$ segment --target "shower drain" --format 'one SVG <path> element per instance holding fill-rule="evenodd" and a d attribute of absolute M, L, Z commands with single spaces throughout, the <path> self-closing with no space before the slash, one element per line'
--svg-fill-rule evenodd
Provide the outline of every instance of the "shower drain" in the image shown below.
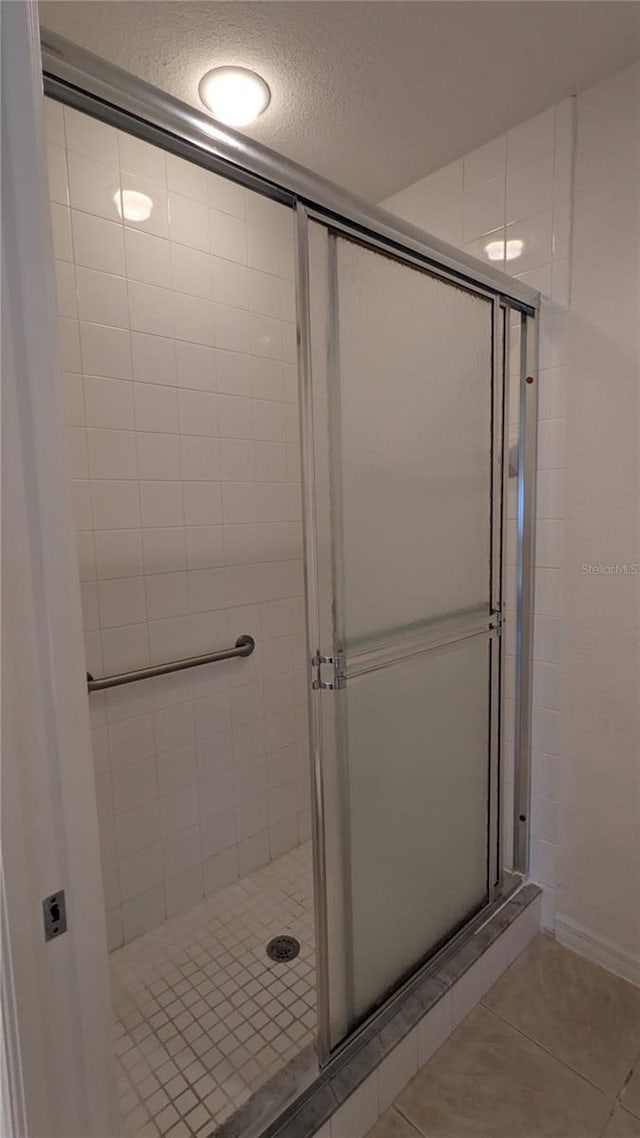
<path fill-rule="evenodd" d="M 271 939 L 268 943 L 266 948 L 266 952 L 269 958 L 276 962 L 287 962 L 296 958 L 300 951 L 300 944 L 298 940 L 293 937 L 286 935 L 280 935 Z"/>

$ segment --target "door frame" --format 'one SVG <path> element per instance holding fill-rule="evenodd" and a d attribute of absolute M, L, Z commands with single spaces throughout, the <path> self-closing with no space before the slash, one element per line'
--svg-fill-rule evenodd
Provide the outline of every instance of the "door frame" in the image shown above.
<path fill-rule="evenodd" d="M 95 790 L 85 676 L 79 581 L 71 514 L 56 303 L 55 265 L 50 220 L 37 4 L 18 0 L 0 6 L 2 30 L 2 332 L 2 867 L 0 902 L 2 969 L 2 1134 L 24 1136 L 114 1138 L 119 1132 L 111 1025 L 111 1003 Z M 56 939 L 45 942 L 42 900 L 62 888 L 66 892 L 68 930 Z"/>
<path fill-rule="evenodd" d="M 111 1075 L 110 1006 L 95 804 L 87 758 L 89 730 L 85 709 L 77 568 L 70 562 L 71 534 L 63 473 L 63 424 L 51 404 L 57 375 L 52 252 L 44 204 L 24 222 L 49 250 L 50 272 L 42 275 L 42 252 L 30 282 L 33 297 L 49 291 L 46 321 L 38 324 L 38 354 L 30 360 L 33 419 L 29 448 L 21 457 L 30 486 L 37 484 L 43 502 L 58 502 L 50 517 L 61 524 L 45 523 L 46 510 L 31 533 L 31 552 L 41 549 L 48 569 L 47 604 L 56 615 L 51 630 L 58 638 L 58 652 L 45 660 L 55 701 L 57 750 L 48 748 L 47 770 L 56 768 L 59 792 L 48 800 L 54 846 L 63 849 L 68 880 L 76 883 L 80 908 L 92 921 L 73 926 L 46 957 L 42 958 L 40 915 L 41 881 L 12 884 L 18 847 L 5 840 L 6 926 L 23 976 L 13 975 L 13 990 L 17 998 L 13 1071 L 20 1072 L 18 1048 L 37 1035 L 38 1016 L 64 1014 L 69 1025 L 68 1076 L 58 1090 L 66 1104 L 59 1118 L 62 1135 L 75 1132 L 69 1121 L 68 1085 L 80 1087 L 84 1122 L 77 1130 L 92 1136 L 117 1133 L 116 1105 Z M 346 223 L 362 236 L 382 239 L 389 247 L 465 284 L 485 289 L 495 297 L 497 306 L 518 312 L 532 335 L 526 335 L 526 371 L 533 374 L 532 350 L 540 301 L 537 291 L 382 210 L 368 204 L 241 135 L 212 123 L 210 118 L 47 30 L 41 38 L 44 93 L 286 204 L 308 206 L 336 222 Z M 518 813 L 525 817 L 517 844 L 520 874 L 527 869 L 533 566 L 533 496 L 535 488 L 535 385 L 525 389 L 523 369 L 521 389 L 527 409 L 520 441 L 519 490 L 518 653 L 523 662 L 518 673 Z M 32 0 L 3 5 L 3 42 L 28 82 L 32 124 L 24 133 L 25 150 L 37 155 L 31 179 L 43 201 L 47 197 L 37 16 Z M 53 1137 L 51 1103 L 44 1095 L 59 1069 L 59 1056 L 37 1047 L 44 1082 L 37 1094 L 23 1069 L 27 1116 L 47 1117 L 48 1133 Z M 26 837 L 41 863 L 57 866 L 41 833 L 29 832 L 16 813 L 9 826 L 23 843 Z M 322 792 L 313 764 L 314 844 L 322 873 Z M 23 980 L 56 957 L 45 1001 L 38 1004 L 40 988 L 30 993 Z M 16 676 L 21 700 L 34 700 L 33 678 Z M 7 113 L 23 118 L 16 104 L 26 91 L 18 84 Z M 28 273 L 29 256 L 26 245 L 19 251 L 17 271 Z M 419 978 L 415 975 L 385 1006 L 385 1014 Z M 63 944 L 76 964 L 59 965 Z M 322 925 L 322 900 L 317 898 L 316 919 Z M 299 279 L 305 258 L 298 245 Z M 77 763 L 84 772 L 78 785 Z M 49 438 L 41 454 L 37 444 Z M 26 922 L 19 933 L 20 913 Z M 7 36 L 12 11 L 13 29 Z"/>

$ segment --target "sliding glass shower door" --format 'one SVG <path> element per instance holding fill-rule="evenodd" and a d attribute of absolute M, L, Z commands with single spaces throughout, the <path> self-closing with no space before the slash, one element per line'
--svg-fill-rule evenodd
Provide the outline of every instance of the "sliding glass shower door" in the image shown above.
<path fill-rule="evenodd" d="M 403 257 L 321 223 L 300 221 L 309 252 L 309 337 L 307 423 L 307 503 L 315 517 L 309 543 L 309 619 L 314 694 L 313 725 L 322 826 L 317 845 L 326 903 L 322 919 L 328 1001 L 323 1049 L 327 1055 L 407 977 L 488 902 L 497 878 L 497 813 L 499 657 L 499 591 L 501 398 L 497 374 L 498 307 L 491 297 L 437 275 Z"/>

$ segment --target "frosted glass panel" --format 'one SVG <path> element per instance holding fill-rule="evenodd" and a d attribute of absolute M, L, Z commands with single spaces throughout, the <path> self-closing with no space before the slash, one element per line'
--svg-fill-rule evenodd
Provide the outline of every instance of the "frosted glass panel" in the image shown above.
<path fill-rule="evenodd" d="M 310 325 L 312 418 L 306 410 L 307 438 L 313 437 L 314 499 L 307 503 L 313 521 L 317 582 L 309 595 L 310 628 L 317 618 L 318 657 L 313 709 L 324 796 L 329 1048 L 335 1047 L 409 975 L 487 903 L 495 878 L 498 753 L 494 728 L 499 686 L 491 618 L 492 554 L 500 545 L 491 527 L 499 518 L 500 477 L 494 467 L 493 440 L 499 438 L 499 393 L 494 411 L 494 302 L 314 222 L 310 227 Z"/>
<path fill-rule="evenodd" d="M 450 615 L 489 609 L 492 311 L 491 302 L 339 237 L 335 241 L 337 322 L 336 383 L 332 408 L 336 515 L 336 532 L 341 532 L 342 548 L 336 575 L 339 637 L 351 647 Z"/>
<path fill-rule="evenodd" d="M 353 1019 L 358 1020 L 387 994 L 418 962 L 487 899 L 487 809 L 489 778 L 489 642 L 483 634 L 349 680 L 343 694 L 344 738 L 348 754 L 348 819 L 351 879 Z"/>

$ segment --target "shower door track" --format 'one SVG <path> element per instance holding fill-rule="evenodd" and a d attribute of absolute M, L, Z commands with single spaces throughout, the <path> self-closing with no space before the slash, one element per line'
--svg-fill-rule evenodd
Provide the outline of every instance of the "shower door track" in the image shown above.
<path fill-rule="evenodd" d="M 518 527 L 515 649 L 516 665 L 515 724 L 514 880 L 521 881 L 528 871 L 533 607 L 533 577 L 537 384 L 535 378 L 539 293 L 527 285 L 433 237 L 380 208 L 367 203 L 278 154 L 217 123 L 208 116 L 46 29 L 42 34 L 44 94 L 297 210 L 299 222 L 298 243 L 299 360 L 302 374 L 301 412 L 308 414 L 305 374 L 310 361 L 309 329 L 304 316 L 308 300 L 308 251 L 304 240 L 308 216 L 398 258 L 494 300 L 494 348 L 497 353 L 498 330 L 503 320 L 505 361 L 494 360 L 494 375 L 503 366 L 508 390 L 509 330 L 513 317 L 519 318 L 521 330 L 520 381 L 520 432 L 518 442 Z M 354 1045 L 368 1024 L 377 1023 L 452 944 L 462 944 L 515 887 L 513 883 L 490 889 L 489 901 L 433 956 L 413 971 L 340 1048 L 329 1054 L 325 1021 L 328 978 L 326 942 L 325 875 L 321 773 L 317 754 L 311 775 L 318 948 L 319 1050 L 324 1064 Z M 493 479 L 502 478 L 503 512 L 505 508 L 509 419 L 503 408 L 501 462 L 494 464 Z M 494 639 L 502 618 L 499 608 L 487 616 L 485 631 Z M 491 805 L 491 826 L 498 825 L 500 805 L 497 795 Z M 307 575 L 313 589 L 314 563 L 307 540 Z M 502 558 L 494 564 L 504 564 L 502 526 L 494 528 Z M 504 595 L 497 578 L 492 584 L 492 597 Z M 315 526 L 314 514 L 307 509 L 306 528 Z"/>
<path fill-rule="evenodd" d="M 237 132 L 214 122 L 212 118 L 58 35 L 43 28 L 41 40 L 45 94 L 208 168 L 274 199 L 292 205 L 298 201 L 321 211 L 325 217 L 352 225 L 368 238 L 378 236 L 405 254 L 409 251 L 438 270 L 446 270 L 472 288 L 482 287 L 519 310 L 534 316 L 539 308 L 539 293 L 534 289 L 377 207 Z"/>

